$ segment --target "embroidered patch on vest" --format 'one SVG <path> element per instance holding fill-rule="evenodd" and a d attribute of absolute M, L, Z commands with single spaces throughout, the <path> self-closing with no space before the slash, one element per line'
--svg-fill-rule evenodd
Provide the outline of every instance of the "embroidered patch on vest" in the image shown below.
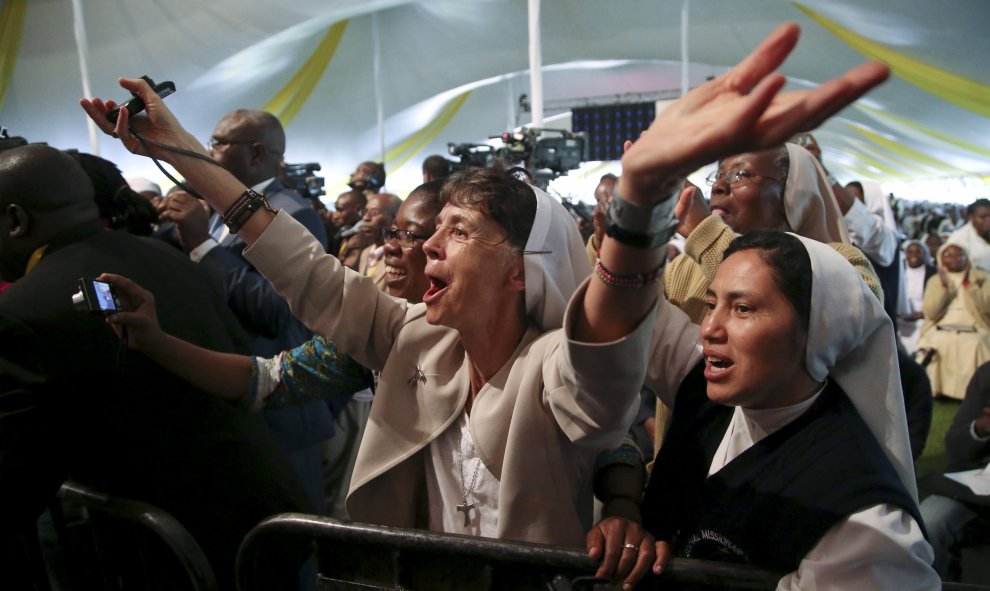
<path fill-rule="evenodd" d="M 716 531 L 708 529 L 702 529 L 693 533 L 684 545 L 683 552 L 685 557 L 733 562 L 750 563 L 749 558 L 743 550 L 722 534 Z"/>

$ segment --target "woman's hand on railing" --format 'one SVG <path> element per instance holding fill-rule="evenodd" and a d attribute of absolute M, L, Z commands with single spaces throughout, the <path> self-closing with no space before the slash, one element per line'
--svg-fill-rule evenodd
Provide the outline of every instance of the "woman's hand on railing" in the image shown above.
<path fill-rule="evenodd" d="M 590 558 L 601 563 L 595 576 L 616 579 L 623 579 L 623 589 L 632 589 L 647 573 L 656 562 L 656 546 L 653 537 L 635 521 L 621 517 L 607 517 L 596 524 L 587 535 L 586 542 Z"/>

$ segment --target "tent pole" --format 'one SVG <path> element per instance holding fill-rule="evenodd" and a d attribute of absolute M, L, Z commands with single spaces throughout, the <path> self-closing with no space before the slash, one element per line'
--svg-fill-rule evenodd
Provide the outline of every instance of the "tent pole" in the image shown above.
<path fill-rule="evenodd" d="M 81 0 L 72 0 L 74 23 L 74 32 L 78 57 L 80 65 L 80 72 L 84 97 L 93 97 L 89 78 L 88 63 L 88 44 Z M 96 156 L 100 156 L 98 130 L 94 121 L 86 117 L 91 153 Z"/>
<path fill-rule="evenodd" d="M 371 14 L 372 21 L 373 65 L 374 88 L 380 156 L 379 161 L 384 165 L 386 156 L 385 141 L 384 113 L 381 77 L 381 47 L 379 29 L 378 11 Z"/>
<path fill-rule="evenodd" d="M 543 118 L 543 98 L 540 20 L 540 0 L 528 0 L 529 48 L 531 98 L 532 128 L 542 128 Z"/>
<path fill-rule="evenodd" d="M 689 68 L 688 49 L 689 19 L 689 8 L 690 0 L 683 0 L 681 11 L 681 96 L 685 95 L 689 90 L 689 79 L 688 72 Z"/>

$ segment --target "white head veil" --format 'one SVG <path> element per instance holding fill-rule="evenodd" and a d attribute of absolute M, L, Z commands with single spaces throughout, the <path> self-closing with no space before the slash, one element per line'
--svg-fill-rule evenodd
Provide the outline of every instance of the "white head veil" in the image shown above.
<path fill-rule="evenodd" d="M 579 284 L 590 275 L 591 269 L 584 246 L 573 217 L 559 201 L 537 187 L 533 187 L 537 205 L 534 222 L 525 247 L 524 261 L 525 271 L 525 301 L 527 316 L 539 326 L 543 332 L 561 327 L 567 304 Z"/>
<path fill-rule="evenodd" d="M 886 226 L 893 228 L 898 228 L 898 226 L 893 209 L 890 204 L 889 200 L 884 196 L 882 188 L 880 184 L 874 181 L 865 180 L 859 181 L 863 188 L 864 198 L 863 202 L 871 213 L 883 219 Z"/>
<path fill-rule="evenodd" d="M 786 220 L 792 232 L 822 242 L 837 242 L 850 243 L 843 216 L 821 165 L 813 155 L 805 149 L 793 143 L 785 143 L 789 158 L 789 165 L 783 200 Z"/>
<path fill-rule="evenodd" d="M 917 502 L 917 491 L 892 324 L 881 303 L 865 284 L 856 270 L 845 258 L 828 245 L 797 235 L 805 246 L 811 260 L 812 278 L 811 309 L 806 357 L 806 366 L 813 379 L 821 382 L 827 377 L 835 381 L 846 393 L 893 465 L 908 491 Z"/>

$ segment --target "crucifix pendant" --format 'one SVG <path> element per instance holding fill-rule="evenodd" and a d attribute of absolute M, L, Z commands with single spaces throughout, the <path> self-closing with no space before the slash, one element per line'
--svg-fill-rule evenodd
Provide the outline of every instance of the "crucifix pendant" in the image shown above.
<path fill-rule="evenodd" d="M 469 503 L 465 502 L 466 503 L 456 506 L 456 511 L 464 513 L 464 527 L 470 526 L 470 511 L 476 507 L 473 503 Z"/>

